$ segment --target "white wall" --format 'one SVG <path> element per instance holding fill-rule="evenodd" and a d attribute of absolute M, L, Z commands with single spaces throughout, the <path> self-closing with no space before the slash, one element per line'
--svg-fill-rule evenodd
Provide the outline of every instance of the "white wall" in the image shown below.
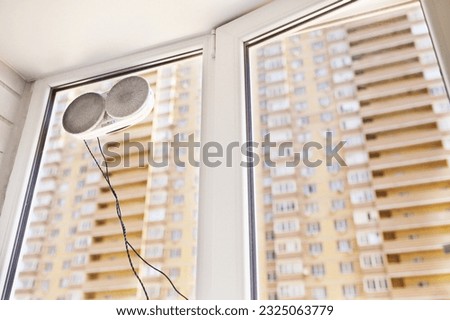
<path fill-rule="evenodd" d="M 23 127 L 28 108 L 28 100 L 29 86 L 21 77 L 5 64 L 0 61 L 0 213 L 3 206 L 7 186 L 14 161 L 17 150 L 17 147 Z"/>

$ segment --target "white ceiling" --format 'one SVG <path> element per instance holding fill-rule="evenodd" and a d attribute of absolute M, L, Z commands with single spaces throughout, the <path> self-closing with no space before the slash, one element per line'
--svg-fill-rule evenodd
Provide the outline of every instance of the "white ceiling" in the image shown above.
<path fill-rule="evenodd" d="M 9 65 L 27 80 L 37 79 L 53 74 L 105 61 L 144 50 L 157 45 L 210 32 L 213 28 L 271 1 L 272 0 L 38 0 L 0 0 L 0 60 Z"/>

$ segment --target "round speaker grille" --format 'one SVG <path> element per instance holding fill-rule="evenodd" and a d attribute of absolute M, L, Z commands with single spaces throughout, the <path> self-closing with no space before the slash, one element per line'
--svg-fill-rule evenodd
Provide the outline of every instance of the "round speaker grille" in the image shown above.
<path fill-rule="evenodd" d="M 140 110 L 140 108 L 144 105 L 149 93 L 149 86 L 146 80 L 137 76 L 133 76 L 121 80 L 116 84 L 112 88 L 107 95 L 106 100 L 106 112 L 113 118 L 120 119 L 131 115 Z"/>
<path fill-rule="evenodd" d="M 100 123 L 104 116 L 105 108 L 105 100 L 100 94 L 94 93 L 86 93 L 76 98 L 67 108 L 64 113 L 62 120 L 63 129 L 72 134 L 77 134 L 85 132 L 93 128 Z"/>

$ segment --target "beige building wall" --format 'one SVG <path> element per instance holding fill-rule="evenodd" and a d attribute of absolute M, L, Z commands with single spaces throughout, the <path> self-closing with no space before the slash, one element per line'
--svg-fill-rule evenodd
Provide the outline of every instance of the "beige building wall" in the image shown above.
<path fill-rule="evenodd" d="M 448 114 L 450 107 L 428 31 L 419 4 L 415 3 L 369 15 L 356 17 L 317 27 L 268 43 L 253 50 L 253 97 L 256 137 L 271 133 L 272 142 L 294 141 L 293 150 L 286 156 L 271 155 L 277 162 L 277 168 L 257 167 L 257 210 L 259 225 L 260 294 L 262 299 L 401 299 L 405 298 L 438 299 L 450 297 L 450 260 L 443 252 L 443 245 L 449 242 L 449 220 Z M 285 163 L 310 140 L 326 145 L 326 131 L 332 132 L 335 145 L 342 140 L 347 142 L 341 153 L 348 166 L 326 166 L 323 150 L 310 153 L 312 160 L 324 160 L 323 164 L 315 169 L 303 164 L 295 168 L 285 168 Z"/>

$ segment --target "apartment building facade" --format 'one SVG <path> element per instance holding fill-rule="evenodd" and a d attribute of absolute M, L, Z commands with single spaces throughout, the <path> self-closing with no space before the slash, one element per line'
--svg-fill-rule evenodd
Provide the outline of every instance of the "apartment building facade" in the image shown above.
<path fill-rule="evenodd" d="M 110 80 L 88 87 L 79 88 L 58 94 L 36 189 L 14 297 L 20 299 L 128 299 L 145 298 L 144 293 L 130 269 L 121 228 L 117 216 L 115 199 L 83 142 L 63 133 L 60 124 L 63 111 L 76 96 L 88 90 L 108 91 L 115 81 Z M 183 141 L 190 134 L 199 135 L 199 126 L 201 82 L 201 58 L 195 57 L 138 74 L 147 79 L 155 94 L 156 103 L 153 111 L 144 121 L 124 131 L 102 138 L 102 147 L 108 159 L 110 178 L 120 201 L 122 215 L 126 228 L 128 241 L 149 263 L 165 272 L 173 281 L 179 291 L 191 298 L 195 297 L 196 237 L 197 223 L 198 169 L 189 165 L 182 167 L 174 164 L 172 151 L 163 148 L 163 141 L 171 141 L 174 134 L 179 133 Z M 175 299 L 179 297 L 164 277 L 146 265 L 131 253 L 136 270 L 145 284 L 150 299 Z M 96 140 L 89 143 L 98 161 L 102 162 L 102 156 Z M 170 165 L 158 167 L 149 165 L 150 159 L 159 163 L 164 160 Z M 181 160 L 187 156 L 182 153 Z"/>
<path fill-rule="evenodd" d="M 259 274 L 261 299 L 441 299 L 450 297 L 450 258 L 443 252 L 443 245 L 449 243 L 450 217 L 448 126 L 450 106 L 431 41 L 420 5 L 415 3 L 372 12 L 301 31 L 255 48 L 252 53 L 254 122 L 256 136 L 261 138 L 270 133 L 271 141 L 279 143 L 293 141 L 293 147 L 280 154 L 275 148 L 269 155 L 277 163 L 275 167 L 263 166 L 256 169 L 256 200 L 259 236 Z M 348 166 L 341 166 L 336 161 L 327 167 L 324 150 L 313 148 L 306 155 L 311 161 L 322 160 L 323 165 L 288 167 L 284 165 L 310 141 L 319 142 L 325 149 L 327 132 L 331 133 L 335 146 L 340 141 L 346 141 L 340 153 Z"/>

